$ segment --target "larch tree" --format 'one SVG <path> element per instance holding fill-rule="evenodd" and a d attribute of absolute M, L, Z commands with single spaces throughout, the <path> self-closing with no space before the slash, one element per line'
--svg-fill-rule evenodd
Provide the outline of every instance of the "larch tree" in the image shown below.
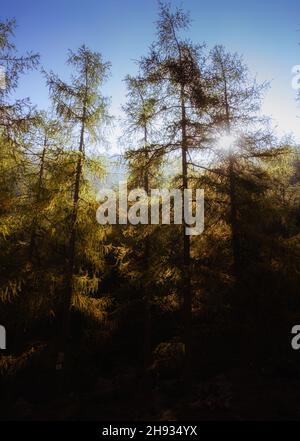
<path fill-rule="evenodd" d="M 226 262 L 229 267 L 228 277 L 231 282 L 231 297 L 229 303 L 235 311 L 237 322 L 242 324 L 243 316 L 246 312 L 247 283 L 244 282 L 252 274 L 245 271 L 245 267 L 253 267 L 263 260 L 262 245 L 266 242 L 267 216 L 263 216 L 263 207 L 268 205 L 267 196 L 271 178 L 266 171 L 265 163 L 287 152 L 285 148 L 281 148 L 269 128 L 267 119 L 260 115 L 260 104 L 266 84 L 259 85 L 251 77 L 240 55 L 228 53 L 222 46 L 216 46 L 211 52 L 207 70 L 213 88 L 216 101 L 211 113 L 210 136 L 206 144 L 208 149 L 207 165 L 198 182 L 205 188 L 206 195 L 207 217 L 205 236 L 211 247 L 212 254 L 207 252 L 212 258 L 213 249 L 218 249 L 221 243 L 226 247 L 230 257 L 220 259 L 221 253 L 216 260 Z M 210 227 L 211 222 L 214 228 Z"/>
<path fill-rule="evenodd" d="M 233 272 L 237 284 L 241 279 L 243 268 L 241 242 L 239 231 L 239 217 L 238 182 L 242 180 L 241 171 L 239 167 L 239 153 L 234 145 L 243 144 L 243 132 L 248 140 L 252 139 L 252 143 L 248 141 L 248 147 L 252 146 L 253 150 L 262 152 L 262 148 L 272 147 L 272 139 L 263 123 L 263 119 L 258 116 L 263 91 L 267 85 L 258 85 L 255 80 L 251 80 L 248 69 L 239 55 L 226 52 L 223 46 L 217 45 L 211 52 L 211 74 L 214 78 L 215 84 L 215 92 L 219 99 L 215 107 L 214 118 L 217 142 L 229 165 L 224 172 L 228 179 L 229 212 L 229 222 L 231 229 L 231 235 L 233 255 Z M 241 147 L 240 153 L 242 157 L 246 155 L 251 156 L 250 151 L 246 152 L 246 148 Z"/>
<path fill-rule="evenodd" d="M 156 151 L 154 146 L 157 135 L 157 131 L 155 127 L 155 122 L 159 113 L 159 92 L 152 87 L 141 77 L 132 77 L 128 76 L 126 79 L 128 94 L 127 95 L 127 102 L 123 109 L 126 116 L 126 142 L 131 143 L 132 147 L 126 149 L 125 156 L 129 165 L 130 186 L 143 188 L 147 195 L 150 202 L 150 189 L 157 185 L 157 179 L 159 172 L 161 157 L 156 155 Z M 142 226 L 142 233 L 140 238 L 138 234 L 136 239 L 143 242 L 143 249 L 141 258 L 142 264 L 141 270 L 144 311 L 144 373 L 146 374 L 151 362 L 151 308 L 153 284 L 151 282 L 150 265 L 151 267 L 151 241 L 153 238 L 153 228 L 146 226 Z M 148 217 L 150 216 L 148 207 Z"/>
<path fill-rule="evenodd" d="M 1 70 L 0 93 L 0 181 L 1 186 L 0 201 L 0 237 L 2 253 L 1 257 L 0 292 L 0 299 L 3 304 L 3 311 L 8 310 L 7 303 L 14 300 L 22 290 L 22 269 L 25 265 L 21 256 L 23 251 L 24 229 L 26 223 L 22 209 L 22 204 L 26 194 L 26 180 L 24 173 L 27 169 L 27 160 L 24 148 L 24 137 L 36 120 L 36 115 L 29 99 L 15 99 L 14 94 L 17 89 L 21 75 L 36 68 L 39 63 L 39 55 L 29 52 L 23 55 L 19 53 L 13 40 L 16 24 L 15 20 L 0 21 L 0 64 Z M 15 323 L 14 319 L 9 322 L 9 327 Z"/>
<path fill-rule="evenodd" d="M 24 150 L 28 159 L 31 164 L 31 170 L 29 170 L 30 178 L 30 186 L 29 190 L 30 194 L 29 202 L 31 211 L 33 208 L 32 220 L 30 224 L 30 228 L 28 250 L 28 258 L 31 263 L 35 258 L 39 261 L 38 250 L 38 246 L 37 242 L 39 234 L 39 227 L 40 221 L 44 214 L 43 212 L 45 207 L 53 195 L 50 190 L 49 182 L 49 178 L 51 174 L 51 169 L 55 167 L 58 162 L 63 151 L 63 146 L 66 141 L 63 137 L 65 134 L 63 127 L 58 120 L 54 120 L 45 112 L 41 112 L 38 116 L 34 127 L 30 130 L 24 145 Z"/>
<path fill-rule="evenodd" d="M 75 275 L 81 269 L 79 264 L 82 259 L 78 252 L 78 239 L 80 204 L 82 200 L 83 183 L 86 178 L 83 170 L 92 163 L 87 157 L 87 146 L 100 139 L 99 126 L 108 121 L 107 100 L 102 96 L 100 89 L 109 72 L 110 64 L 104 61 L 99 53 L 92 51 L 83 45 L 75 52 L 70 51 L 67 62 L 74 71 L 69 85 L 52 72 L 46 76 L 52 100 L 58 115 L 72 126 L 74 133 L 74 143 L 77 136 L 78 149 L 72 154 L 75 167 L 72 188 L 72 204 L 68 221 L 67 244 L 67 255 L 65 272 L 65 290 L 62 309 L 62 329 L 58 345 L 59 347 L 58 356 L 56 365 L 59 370 L 64 364 L 64 355 L 70 331 L 70 309 L 72 304 L 75 286 Z M 81 281 L 76 281 L 84 285 L 83 291 L 95 293 L 97 286 L 97 276 L 93 271 L 92 275 L 82 274 Z M 99 269 L 99 263 L 94 255 L 94 269 Z M 85 214 L 91 214 L 89 209 Z M 101 261 L 100 254 L 97 259 Z M 88 254 L 87 249 L 84 254 Z"/>
<path fill-rule="evenodd" d="M 0 22 L 0 64 L 1 70 L 0 105 L 0 125 L 1 131 L 5 132 L 6 136 L 11 137 L 16 133 L 26 128 L 34 116 L 30 102 L 27 98 L 17 100 L 13 98 L 13 94 L 17 89 L 21 75 L 29 71 L 38 67 L 40 57 L 38 53 L 29 52 L 24 55 L 20 55 L 13 41 L 14 33 L 17 22 L 13 19 L 4 22 Z"/>
<path fill-rule="evenodd" d="M 199 121 L 199 114 L 202 116 L 210 102 L 207 92 L 206 82 L 202 75 L 202 68 L 204 60 L 203 51 L 203 46 L 195 45 L 182 37 L 182 32 L 189 27 L 189 16 L 180 9 L 172 12 L 169 5 L 160 2 L 160 13 L 157 25 L 157 42 L 152 45 L 149 55 L 142 60 L 142 67 L 149 84 L 160 84 L 164 100 L 164 111 L 161 116 L 162 120 L 161 137 L 161 152 L 166 155 L 179 152 L 181 160 L 180 187 L 183 192 L 189 188 L 189 156 L 194 149 L 198 149 L 204 135 L 203 126 Z M 191 268 L 191 237 L 185 233 L 187 225 L 185 221 L 184 212 L 182 212 L 182 259 L 181 263 L 184 331 L 183 336 L 185 351 L 185 378 L 188 382 L 190 378 L 191 357 L 192 303 Z"/>
<path fill-rule="evenodd" d="M 34 113 L 31 105 L 28 99 L 15 100 L 12 95 L 16 90 L 18 86 L 20 76 L 24 73 L 36 68 L 39 62 L 39 54 L 29 53 L 22 55 L 19 54 L 13 40 L 16 24 L 15 20 L 9 20 L 4 22 L 0 22 L 0 61 L 1 73 L 0 96 L 0 123 L 1 149 L 2 187 L 2 196 L 6 198 L 10 198 L 10 204 L 13 204 L 17 195 L 16 186 L 23 168 L 24 153 L 22 149 L 22 140 L 25 133 L 34 121 Z M 3 184 L 5 179 L 8 179 L 7 184 L 10 180 L 10 185 Z M 13 226 L 7 225 L 7 231 Z M 4 208 L 6 203 L 0 205 Z M 8 189 L 10 194 L 5 194 Z"/>

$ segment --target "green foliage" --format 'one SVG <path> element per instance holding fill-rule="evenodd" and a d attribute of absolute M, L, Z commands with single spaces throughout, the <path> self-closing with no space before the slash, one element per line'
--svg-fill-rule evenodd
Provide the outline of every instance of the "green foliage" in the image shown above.
<path fill-rule="evenodd" d="M 102 56 L 83 46 L 75 52 L 70 51 L 67 62 L 72 71 L 69 83 L 52 73 L 45 75 L 56 115 L 35 111 L 28 101 L 13 102 L 11 96 L 22 73 L 37 66 L 38 57 L 30 53 L 18 59 L 12 41 L 14 21 L 0 23 L 0 58 L 4 58 L 8 68 L 8 89 L 0 95 L 0 316 L 17 342 L 8 356 L 0 360 L 0 375 L 12 375 L 25 367 L 38 349 L 26 349 L 35 336 L 41 334 L 42 348 L 56 345 L 61 324 L 67 321 L 71 351 L 82 350 L 92 358 L 109 359 L 108 366 L 120 356 L 122 363 L 140 363 L 146 344 L 153 359 L 147 366 L 155 370 L 182 370 L 184 354 L 182 309 L 185 290 L 182 284 L 187 266 L 183 265 L 184 246 L 182 228 L 176 225 L 100 226 L 96 220 L 98 183 L 109 171 L 97 148 L 102 142 L 103 128 L 111 119 L 108 113 L 108 100 L 102 96 L 101 88 L 109 73 L 110 64 L 103 61 Z M 218 45 L 210 52 L 184 38 L 189 25 L 189 16 L 179 9 L 173 13 L 168 5 L 161 4 L 157 38 L 148 55 L 140 60 L 138 76 L 125 78 L 128 91 L 125 113 L 123 142 L 130 187 L 157 188 L 163 185 L 172 188 L 203 188 L 205 192 L 205 229 L 202 235 L 191 238 L 189 245 L 189 280 L 192 294 L 191 311 L 191 338 L 195 363 L 198 359 L 197 353 L 218 342 L 216 349 L 206 356 L 216 361 L 223 335 L 234 336 L 237 350 L 239 334 L 259 343 L 252 351 L 252 359 L 262 353 L 273 326 L 287 326 L 299 312 L 300 200 L 299 149 L 288 141 L 278 141 L 258 113 L 264 85 L 256 85 L 240 57 Z M 220 150 L 217 140 L 224 131 L 239 133 L 235 148 Z M 285 353 L 272 346 L 262 358 L 266 360 L 276 356 L 284 358 Z M 184 150 L 187 168 L 180 170 Z M 233 350 L 227 345 L 228 359 Z M 79 341 L 83 348 L 74 349 Z"/>

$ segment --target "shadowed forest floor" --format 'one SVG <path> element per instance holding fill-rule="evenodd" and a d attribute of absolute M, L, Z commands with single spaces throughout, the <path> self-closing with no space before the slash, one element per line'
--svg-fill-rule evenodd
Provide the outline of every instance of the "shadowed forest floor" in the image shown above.
<path fill-rule="evenodd" d="M 89 388 L 83 391 L 77 390 L 65 392 L 53 396 L 56 389 L 45 383 L 45 389 L 41 388 L 30 391 L 31 387 L 30 381 L 27 385 L 28 391 L 15 392 L 15 396 L 7 396 L 1 400 L 1 420 L 58 420 L 135 421 L 175 421 L 188 420 L 192 421 L 227 420 L 241 421 L 246 420 L 295 420 L 300 418 L 300 378 L 281 377 L 266 373 L 259 373 L 256 369 L 233 369 L 225 373 L 203 380 L 195 380 L 192 385 L 190 395 L 184 395 L 181 383 L 175 380 L 161 380 L 155 385 L 151 385 L 147 388 L 142 380 L 131 371 L 112 378 L 98 378 L 97 382 Z M 34 379 L 32 385 L 34 389 Z"/>

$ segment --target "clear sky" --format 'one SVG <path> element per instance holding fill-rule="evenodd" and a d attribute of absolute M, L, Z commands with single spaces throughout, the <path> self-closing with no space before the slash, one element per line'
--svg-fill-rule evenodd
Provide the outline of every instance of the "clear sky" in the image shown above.
<path fill-rule="evenodd" d="M 112 102 L 111 111 L 116 116 L 120 115 L 120 108 L 125 98 L 125 89 L 123 80 L 126 74 L 136 72 L 134 61 L 145 54 L 155 35 L 155 22 L 157 15 L 157 0 L 1 0 L 0 19 L 16 17 L 18 25 L 16 32 L 16 44 L 20 51 L 30 50 L 40 52 L 43 67 L 64 76 L 66 52 L 68 48 L 75 49 L 84 43 L 92 49 L 102 52 L 104 59 L 112 62 L 112 75 L 104 89 L 105 94 L 111 97 Z M 190 12 L 193 21 L 189 36 L 195 42 L 207 42 L 209 48 L 216 44 L 223 44 L 228 49 L 242 54 L 252 73 L 261 81 L 271 81 L 271 88 L 267 94 L 263 106 L 263 111 L 274 118 L 280 134 L 293 132 L 297 140 L 300 140 L 300 109 L 296 101 L 296 92 L 292 87 L 292 67 L 300 64 L 300 0 L 184 0 L 180 1 L 172 0 L 171 4 L 181 6 Z M 22 96 L 30 96 L 32 102 L 42 108 L 48 107 L 48 95 L 42 75 L 37 72 L 22 77 L 18 94 Z M 115 136 L 111 136 L 114 151 L 115 149 Z"/>

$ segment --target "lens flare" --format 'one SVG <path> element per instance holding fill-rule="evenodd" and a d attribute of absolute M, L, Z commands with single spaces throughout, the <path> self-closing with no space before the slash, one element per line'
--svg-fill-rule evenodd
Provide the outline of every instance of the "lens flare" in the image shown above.
<path fill-rule="evenodd" d="M 229 150 L 233 148 L 236 142 L 236 137 L 230 134 L 225 134 L 221 136 L 220 137 L 217 143 L 218 147 L 223 150 Z"/>

